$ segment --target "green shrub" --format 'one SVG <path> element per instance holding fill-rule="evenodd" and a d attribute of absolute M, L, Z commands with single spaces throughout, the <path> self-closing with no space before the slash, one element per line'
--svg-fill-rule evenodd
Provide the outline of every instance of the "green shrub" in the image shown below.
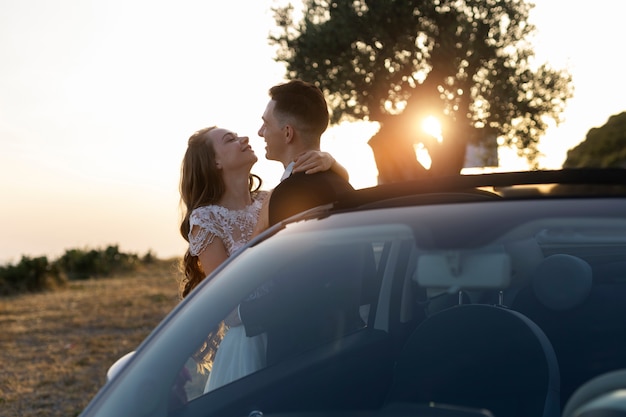
<path fill-rule="evenodd" d="M 103 250 L 87 250 L 75 249 L 67 250 L 56 262 L 61 270 L 65 272 L 69 280 L 76 280 L 101 277 L 110 275 L 113 273 L 133 270 L 136 266 L 138 262 L 138 256 L 134 254 L 125 254 L 119 251 L 118 245 L 109 246 Z"/>
<path fill-rule="evenodd" d="M 150 251 L 140 260 L 136 254 L 121 253 L 117 245 L 111 245 L 103 249 L 69 249 L 55 261 L 49 262 L 47 257 L 32 258 L 24 256 L 18 264 L 12 265 L 0 266 L 0 295 L 8 295 L 26 292 L 34 292 L 53 288 L 64 284 L 68 280 L 79 280 L 91 278 L 97 278 L 109 276 L 115 273 L 134 271 L 140 263 L 153 263 L 157 259 Z"/>
<path fill-rule="evenodd" d="M 0 267 L 0 295 L 9 295 L 24 292 L 32 292 L 55 288 L 62 285 L 66 282 L 65 278 L 55 263 L 50 263 L 46 256 L 34 258 L 23 256 L 18 264 Z"/>

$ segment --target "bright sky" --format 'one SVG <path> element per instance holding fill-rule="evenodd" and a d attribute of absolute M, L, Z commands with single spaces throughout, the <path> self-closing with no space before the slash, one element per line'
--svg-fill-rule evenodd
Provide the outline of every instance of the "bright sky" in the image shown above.
<path fill-rule="evenodd" d="M 19 261 L 22 255 L 57 257 L 72 248 L 101 248 L 116 243 L 122 251 L 143 254 L 150 250 L 160 257 L 181 256 L 186 244 L 178 232 L 179 212 L 178 184 L 180 164 L 189 135 L 201 127 L 218 124 L 249 136 L 260 161 L 252 169 L 264 179 L 265 188 L 274 187 L 283 169 L 279 163 L 264 161 L 264 143 L 256 134 L 270 85 L 283 81 L 284 72 L 266 41 L 273 22 L 269 9 L 272 0 L 238 0 L 218 2 L 202 0 L 0 0 L 0 217 L 0 264 Z M 583 140 L 588 129 L 603 125 L 610 116 L 626 110 L 626 86 L 622 73 L 623 20 L 626 4 L 623 0 L 598 0 L 584 7 L 568 0 L 537 0 L 531 19 L 538 27 L 537 58 L 571 70 L 577 90 L 565 113 L 566 123 L 549 131 L 541 147 L 547 155 L 543 167 L 560 168 L 567 150 Z M 355 188 L 374 186 L 377 174 L 367 134 L 349 136 L 349 129 L 342 127 L 327 131 L 322 146 L 348 168 Z M 508 165 L 512 169 L 520 169 L 521 165 Z"/>

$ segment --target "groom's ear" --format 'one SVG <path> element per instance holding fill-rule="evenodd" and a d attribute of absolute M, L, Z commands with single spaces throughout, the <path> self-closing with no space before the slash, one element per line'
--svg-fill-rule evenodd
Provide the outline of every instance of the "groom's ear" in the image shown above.
<path fill-rule="evenodd" d="M 294 138 L 295 134 L 295 132 L 293 128 L 290 124 L 286 124 L 283 128 L 283 132 L 285 143 L 288 144 L 292 142 Z"/>

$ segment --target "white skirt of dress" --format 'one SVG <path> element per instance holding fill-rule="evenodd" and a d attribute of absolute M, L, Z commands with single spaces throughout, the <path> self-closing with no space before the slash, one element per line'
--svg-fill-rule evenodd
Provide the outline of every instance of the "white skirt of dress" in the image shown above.
<path fill-rule="evenodd" d="M 250 337 L 246 336 L 244 326 L 240 325 L 229 328 L 221 342 L 216 353 L 209 376 L 204 389 L 205 393 L 252 373 L 262 368 L 265 364 L 265 358 L 267 338 L 265 333 L 255 336 Z"/>

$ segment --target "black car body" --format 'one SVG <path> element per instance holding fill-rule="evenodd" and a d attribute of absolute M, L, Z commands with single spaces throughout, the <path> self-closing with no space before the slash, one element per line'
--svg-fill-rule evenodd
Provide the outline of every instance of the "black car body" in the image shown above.
<path fill-rule="evenodd" d="M 623 373 L 582 396 L 576 393 L 589 381 L 626 368 L 626 170 L 571 170 L 469 175 L 361 189 L 333 205 L 315 208 L 271 228 L 240 250 L 211 275 L 167 316 L 85 409 L 81 416 L 162 416 L 369 415 L 456 416 L 468 415 L 525 416 L 597 415 L 599 409 L 619 410 L 625 402 L 614 391 L 626 385 Z M 197 372 L 198 353 L 228 315 L 258 293 L 274 295 L 266 329 L 288 325 L 302 343 L 271 365 L 212 391 L 203 392 L 207 375 Z M 603 394 L 613 396 L 597 407 L 591 403 Z"/>

